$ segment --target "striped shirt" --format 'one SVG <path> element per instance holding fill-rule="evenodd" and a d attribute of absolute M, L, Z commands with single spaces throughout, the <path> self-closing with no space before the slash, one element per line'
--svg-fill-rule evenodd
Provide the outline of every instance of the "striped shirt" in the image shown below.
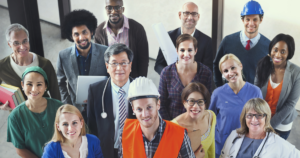
<path fill-rule="evenodd" d="M 147 158 L 153 158 L 158 147 L 161 139 L 163 135 L 166 125 L 166 123 L 162 118 L 158 116 L 159 118 L 159 125 L 158 129 L 155 134 L 151 141 L 149 141 L 142 133 L 143 137 L 143 140 L 146 154 Z M 184 138 L 178 156 L 178 158 L 195 158 L 195 157 L 194 153 L 191 147 L 190 139 L 189 138 L 186 130 L 185 129 Z M 118 158 L 123 158 L 123 156 L 122 143 L 119 146 Z M 123 129 L 122 129 L 120 138 L 121 142 L 122 142 L 122 137 Z"/>
<path fill-rule="evenodd" d="M 110 46 L 116 43 L 120 43 L 125 44 L 128 48 L 129 46 L 129 38 L 128 34 L 129 30 L 129 25 L 128 18 L 123 15 L 124 18 L 123 25 L 119 30 L 117 35 L 117 37 L 108 25 L 108 20 L 106 23 L 103 28 L 104 29 L 106 29 L 108 44 L 108 46 Z"/>

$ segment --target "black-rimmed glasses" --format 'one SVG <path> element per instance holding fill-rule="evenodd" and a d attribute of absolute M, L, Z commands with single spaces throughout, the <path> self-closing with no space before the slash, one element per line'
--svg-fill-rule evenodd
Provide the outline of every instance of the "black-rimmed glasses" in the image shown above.
<path fill-rule="evenodd" d="M 266 116 L 268 115 L 264 114 L 253 114 L 250 113 L 246 114 L 246 116 L 247 119 L 252 119 L 254 115 L 256 118 L 257 119 L 261 119 L 265 117 Z"/>
<path fill-rule="evenodd" d="M 198 15 L 198 13 L 196 12 L 182 12 L 185 17 L 188 17 L 190 14 L 194 17 Z"/>
<path fill-rule="evenodd" d="M 202 106 L 205 105 L 206 100 L 202 99 L 196 100 L 192 99 L 189 99 L 185 101 L 187 102 L 189 106 L 194 106 L 194 105 L 196 102 L 198 106 Z"/>
<path fill-rule="evenodd" d="M 117 11 L 121 10 L 122 6 L 108 6 L 104 7 L 109 11 L 112 11 L 114 9 L 116 11 Z"/>

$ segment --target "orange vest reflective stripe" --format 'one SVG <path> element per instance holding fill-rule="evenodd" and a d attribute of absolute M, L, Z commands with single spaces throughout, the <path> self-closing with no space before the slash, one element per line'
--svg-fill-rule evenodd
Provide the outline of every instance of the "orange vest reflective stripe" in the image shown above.
<path fill-rule="evenodd" d="M 123 158 L 147 158 L 146 155 L 143 139 L 142 132 L 139 121 L 136 119 L 127 119 L 126 118 L 122 136 Z M 155 153 L 154 158 L 177 158 L 184 138 L 184 128 L 171 122 L 163 120 L 166 122 L 166 126 L 158 147 Z"/>

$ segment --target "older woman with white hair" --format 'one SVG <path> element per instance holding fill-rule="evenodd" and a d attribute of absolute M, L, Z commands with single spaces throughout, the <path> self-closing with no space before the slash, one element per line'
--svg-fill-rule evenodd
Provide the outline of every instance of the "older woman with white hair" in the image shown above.
<path fill-rule="evenodd" d="M 229 137 L 228 137 L 222 150 L 220 158 L 253 158 L 251 157 L 258 158 L 300 158 L 300 152 L 291 144 L 276 134 L 270 123 L 271 117 L 271 111 L 269 106 L 265 100 L 259 98 L 255 98 L 251 99 L 245 104 L 240 117 L 241 127 L 239 129 L 232 131 Z"/>
<path fill-rule="evenodd" d="M 0 85 L 4 81 L 5 83 L 21 88 L 21 77 L 26 68 L 34 66 L 38 66 L 42 68 L 46 73 L 49 78 L 50 83 L 51 87 L 49 87 L 49 92 L 52 98 L 59 100 L 61 99 L 57 80 L 55 71 L 50 61 L 34 53 L 29 51 L 30 49 L 29 38 L 29 34 L 26 28 L 19 24 L 11 24 L 7 29 L 5 33 L 7 42 L 8 42 L 8 46 L 12 49 L 12 53 L 8 56 L 1 60 L 0 61 Z M 9 106 L 9 102 L 3 103 L 0 102 L 0 109 L 5 110 L 13 110 Z M 44 97 L 49 97 L 48 93 L 44 93 Z M 27 98 L 23 91 L 23 95 L 26 101 Z"/>

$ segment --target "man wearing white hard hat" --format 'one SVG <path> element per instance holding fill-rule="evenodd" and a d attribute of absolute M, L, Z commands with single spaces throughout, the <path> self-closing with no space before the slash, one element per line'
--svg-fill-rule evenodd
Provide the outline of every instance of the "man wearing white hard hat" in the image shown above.
<path fill-rule="evenodd" d="M 144 77 L 139 77 L 130 84 L 127 98 L 130 102 L 137 119 L 126 119 L 124 127 L 121 133 L 120 139 L 121 143 L 119 147 L 119 157 L 124 158 L 153 158 L 166 158 L 164 157 L 173 158 L 181 157 L 186 158 L 195 158 L 194 152 L 192 150 L 189 138 L 185 129 L 173 123 L 168 121 L 162 120 L 158 113 L 159 107 L 160 109 L 159 93 L 156 87 L 153 82 L 149 79 Z M 200 148 L 196 156 L 199 157 L 204 157 L 204 151 Z"/>
<path fill-rule="evenodd" d="M 256 70 L 257 65 L 259 60 L 266 56 L 268 53 L 268 49 L 270 40 L 263 35 L 258 32 L 259 26 L 262 22 L 264 13 L 260 5 L 257 1 L 251 0 L 245 4 L 243 9 L 241 13 L 241 19 L 244 26 L 244 30 L 234 33 L 225 37 L 220 44 L 215 58 L 213 63 L 213 67 L 214 81 L 217 87 L 219 87 L 223 85 L 222 75 L 219 69 L 219 62 L 222 57 L 226 54 L 232 53 L 238 57 L 241 62 L 243 66 L 243 70 L 244 80 L 248 82 L 253 84 L 255 76 Z"/>

